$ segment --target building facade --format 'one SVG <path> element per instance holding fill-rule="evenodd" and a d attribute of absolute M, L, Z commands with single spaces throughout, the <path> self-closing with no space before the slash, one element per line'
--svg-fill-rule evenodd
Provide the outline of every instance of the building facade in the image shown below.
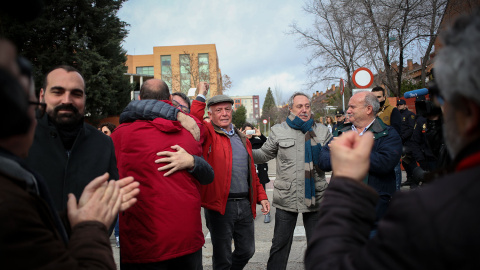
<path fill-rule="evenodd" d="M 218 56 L 215 44 L 206 44 L 202 45 L 164 46 L 159 46 L 153 47 L 153 54 L 145 55 L 127 55 L 127 62 L 124 64 L 128 67 L 127 76 L 130 76 L 131 82 L 137 82 L 140 86 L 145 78 L 155 78 L 164 80 L 170 88 L 172 92 L 181 92 L 188 94 L 190 88 L 195 88 L 199 81 L 207 81 L 210 85 L 209 96 L 215 96 L 223 93 L 222 75 L 219 66 Z"/>
<path fill-rule="evenodd" d="M 242 105 L 246 108 L 246 110 L 247 116 L 246 121 L 250 123 L 255 124 L 257 123 L 257 119 L 261 116 L 260 110 L 259 97 L 258 95 L 253 95 L 251 96 L 231 96 L 231 97 L 234 101 L 234 110 L 235 110 Z"/>

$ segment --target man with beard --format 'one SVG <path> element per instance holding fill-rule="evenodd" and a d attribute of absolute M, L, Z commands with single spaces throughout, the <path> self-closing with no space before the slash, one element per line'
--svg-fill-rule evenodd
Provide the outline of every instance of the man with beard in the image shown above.
<path fill-rule="evenodd" d="M 300 92 L 295 92 L 288 101 L 290 113 L 285 122 L 272 127 L 270 136 L 260 149 L 253 149 L 254 163 L 261 164 L 275 158 L 277 163 L 276 178 L 274 182 L 273 204 L 276 208 L 274 233 L 268 261 L 267 269 L 286 269 L 298 215 L 301 212 L 306 233 L 307 243 L 309 243 L 319 215 L 320 202 L 327 185 L 324 172 L 313 166 L 317 162 L 321 148 L 333 138 L 326 126 L 316 124 L 311 116 L 311 101 L 307 95 Z"/>
<path fill-rule="evenodd" d="M 478 257 L 480 250 L 480 243 L 478 206 L 480 202 L 480 75 L 480 10 L 476 10 L 472 16 L 460 18 L 444 35 L 443 46 L 435 58 L 435 75 L 440 92 L 430 92 L 430 96 L 442 109 L 444 117 L 444 133 L 446 137 L 446 144 L 453 161 L 449 172 L 424 188 L 396 194 L 388 212 L 379 225 L 377 237 L 368 240 L 370 225 L 374 218 L 374 209 L 378 195 L 362 182 L 369 169 L 369 155 L 373 142 L 371 134 L 360 137 L 350 132 L 331 143 L 331 156 L 334 176 L 325 195 L 321 210 L 322 214 L 312 243 L 307 249 L 305 261 L 306 269 L 436 269 L 480 269 L 480 261 Z"/>
<path fill-rule="evenodd" d="M 72 67 L 63 65 L 56 67 L 46 75 L 43 87 L 40 91 L 40 101 L 46 103 L 46 114 L 39 120 L 35 132 L 35 137 L 26 162 L 44 177 L 53 199 L 54 205 L 57 211 L 65 211 L 67 204 L 68 194 L 72 193 L 78 198 L 91 179 L 108 172 L 111 179 L 118 179 L 118 171 L 116 165 L 115 152 L 111 138 L 103 134 L 94 127 L 84 122 L 84 118 L 86 98 L 84 80 L 79 71 Z"/>

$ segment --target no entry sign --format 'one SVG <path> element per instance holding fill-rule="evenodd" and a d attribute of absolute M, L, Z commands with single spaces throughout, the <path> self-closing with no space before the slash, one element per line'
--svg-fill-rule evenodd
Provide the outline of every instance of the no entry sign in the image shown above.
<path fill-rule="evenodd" d="M 359 88 L 369 88 L 373 83 L 374 78 L 373 74 L 368 68 L 362 67 L 355 70 L 352 77 L 352 80 L 355 86 Z"/>

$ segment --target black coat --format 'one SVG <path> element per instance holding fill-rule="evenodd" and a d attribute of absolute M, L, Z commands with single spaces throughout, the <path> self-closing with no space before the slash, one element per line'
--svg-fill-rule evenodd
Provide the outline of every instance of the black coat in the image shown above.
<path fill-rule="evenodd" d="M 305 260 L 306 269 L 326 269 L 330 270 L 341 269 L 428 269 L 480 269 L 480 261 L 477 256 L 480 252 L 480 216 L 477 209 L 480 204 L 480 182 L 478 178 L 480 174 L 480 140 L 466 148 L 470 153 L 458 155 L 464 157 L 458 164 L 457 171 L 437 180 L 424 188 L 406 192 L 397 192 L 384 219 L 379 223 L 377 236 L 369 240 L 369 234 L 375 218 L 375 203 L 378 197 L 373 190 L 359 182 L 344 178 L 332 179 L 326 192 L 320 209 L 321 215 L 312 239 L 307 249 Z"/>
<path fill-rule="evenodd" d="M 270 183 L 270 179 L 268 177 L 268 166 L 267 162 L 262 164 L 255 164 L 257 170 L 257 174 L 260 180 L 261 185 L 262 184 Z M 252 149 L 257 149 L 261 148 L 264 143 L 265 143 L 267 139 L 263 134 L 259 137 L 253 136 L 249 139 L 251 143 L 252 147 Z"/>
<path fill-rule="evenodd" d="M 404 143 L 410 139 L 413 133 L 413 132 L 415 125 L 415 114 L 407 109 L 403 110 L 401 110 L 400 113 L 402 118 L 401 127 L 401 133 L 400 135 L 402 139 L 402 143 Z"/>
<path fill-rule="evenodd" d="M 57 211 L 62 211 L 66 209 L 68 193 L 72 193 L 79 199 L 86 185 L 95 178 L 108 172 L 110 179 L 119 179 L 113 143 L 110 137 L 104 134 L 89 124 L 84 123 L 77 136 L 69 155 L 66 151 L 55 126 L 48 122 L 47 114 L 43 118 L 38 120 L 33 144 L 26 160 L 27 164 L 41 175 L 45 180 Z"/>

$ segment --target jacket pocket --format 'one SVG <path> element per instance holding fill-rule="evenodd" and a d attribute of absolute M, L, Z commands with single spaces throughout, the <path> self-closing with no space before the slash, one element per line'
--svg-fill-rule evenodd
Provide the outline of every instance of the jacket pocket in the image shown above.
<path fill-rule="evenodd" d="M 294 150 L 295 150 L 293 146 L 295 145 L 295 140 L 291 139 L 289 140 L 283 140 L 279 141 L 279 147 L 278 154 L 278 158 L 280 158 L 282 162 L 292 159 L 294 159 L 296 158 L 296 154 Z"/>
<path fill-rule="evenodd" d="M 274 186 L 276 189 L 283 190 L 289 190 L 291 186 L 292 182 L 288 181 L 275 180 L 274 182 Z"/>

